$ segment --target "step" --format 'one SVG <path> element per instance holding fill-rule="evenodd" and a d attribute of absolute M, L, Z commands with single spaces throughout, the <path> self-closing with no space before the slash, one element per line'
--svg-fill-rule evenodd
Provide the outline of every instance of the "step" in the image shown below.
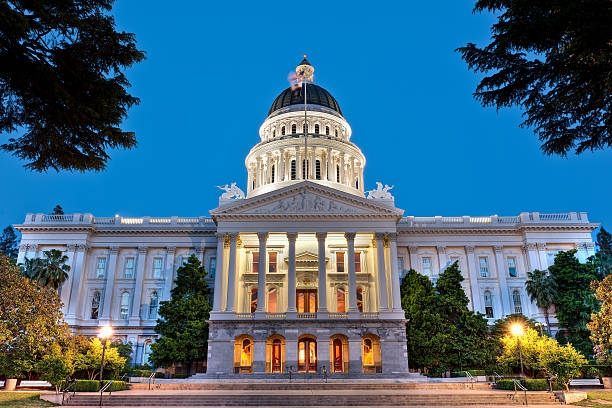
<path fill-rule="evenodd" d="M 276 390 L 309 390 L 314 391 L 318 390 L 349 389 L 357 390 L 398 389 L 408 390 L 425 389 L 447 389 L 452 390 L 463 389 L 488 390 L 492 388 L 491 383 L 472 383 L 468 384 L 463 382 L 457 383 L 437 383 L 433 382 L 429 383 L 356 383 L 340 382 L 318 383 L 303 383 L 297 382 L 289 383 L 289 381 L 281 383 L 230 383 L 214 382 L 192 383 L 188 382 L 151 384 L 151 389 L 158 390 Z M 149 390 L 149 385 L 145 383 L 140 384 L 128 384 L 128 390 Z"/>

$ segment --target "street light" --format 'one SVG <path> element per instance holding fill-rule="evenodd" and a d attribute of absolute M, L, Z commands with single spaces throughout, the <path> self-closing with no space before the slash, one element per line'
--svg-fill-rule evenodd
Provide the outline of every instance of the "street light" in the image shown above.
<path fill-rule="evenodd" d="M 103 384 L 103 372 L 105 352 L 107 341 L 107 340 L 111 338 L 113 333 L 111 327 L 109 326 L 105 326 L 101 327 L 98 335 L 103 345 L 102 357 L 101 361 L 100 374 L 100 389 L 102 388 Z"/>
<path fill-rule="evenodd" d="M 519 355 L 521 371 L 521 377 L 525 377 L 524 372 L 521 347 L 520 338 L 524 333 L 523 327 L 519 324 L 515 324 L 511 326 L 511 331 L 513 335 L 517 338 L 518 347 L 519 351 Z"/>

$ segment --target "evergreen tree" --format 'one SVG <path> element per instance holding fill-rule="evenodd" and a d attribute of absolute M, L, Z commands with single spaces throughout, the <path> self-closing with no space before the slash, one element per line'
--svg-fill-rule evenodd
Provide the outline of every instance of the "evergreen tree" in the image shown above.
<path fill-rule="evenodd" d="M 602 280 L 612 273 L 612 235 L 602 227 L 598 233 L 596 240 L 597 248 L 597 252 L 594 257 L 590 257 L 589 261 L 593 263 L 597 269 L 600 281 Z"/>
<path fill-rule="evenodd" d="M 52 215 L 64 215 L 64 213 L 63 209 L 60 205 L 56 205 L 53 210 L 52 213 Z"/>
<path fill-rule="evenodd" d="M 176 362 L 186 363 L 190 372 L 192 362 L 205 360 L 207 355 L 208 326 L 207 321 L 211 307 L 209 300 L 209 289 L 206 282 L 206 271 L 196 256 L 192 255 L 177 271 L 176 286 L 172 289 L 170 301 L 161 302 L 157 324 L 154 330 L 162 336 L 151 345 L 152 353 L 149 360 L 157 366 L 167 367 Z"/>
<path fill-rule="evenodd" d="M 17 236 L 12 226 L 10 225 L 4 229 L 0 238 L 0 255 L 2 254 L 16 261 L 18 254 L 18 241 Z"/>
<path fill-rule="evenodd" d="M 576 250 L 558 252 L 553 265 L 549 267 L 549 272 L 556 285 L 556 293 L 553 301 L 556 306 L 556 314 L 560 327 L 565 329 L 557 333 L 557 340 L 562 344 L 571 343 L 586 356 L 591 356 L 593 352 L 593 345 L 589 338 L 590 333 L 586 326 L 591 318 L 591 314 L 598 311 L 598 304 L 590 284 L 597 279 L 597 271 L 592 263 L 581 264 L 575 255 Z"/>
<path fill-rule="evenodd" d="M 532 302 L 536 301 L 536 305 L 540 308 L 543 309 L 549 337 L 551 334 L 549 315 L 549 309 L 553 304 L 556 293 L 556 287 L 555 282 L 548 273 L 547 271 L 537 270 L 537 269 L 531 272 L 527 272 L 528 278 L 526 282 L 526 290 L 529 295 Z"/>

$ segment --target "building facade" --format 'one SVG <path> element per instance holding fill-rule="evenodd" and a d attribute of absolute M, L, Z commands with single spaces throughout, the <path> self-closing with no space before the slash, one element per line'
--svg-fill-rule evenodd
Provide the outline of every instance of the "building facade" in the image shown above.
<path fill-rule="evenodd" d="M 160 301 L 168 300 L 177 268 L 193 253 L 204 263 L 214 298 L 210 321 L 208 376 L 302 373 L 341 373 L 355 376 L 408 375 L 404 314 L 401 308 L 400 279 L 411 268 L 435 280 L 446 267 L 457 260 L 464 278 L 464 288 L 473 310 L 483 313 L 490 322 L 509 314 L 520 313 L 544 323 L 544 315 L 529 298 L 524 288 L 528 270 L 548 268 L 557 251 L 575 249 L 582 262 L 595 252 L 591 233 L 597 226 L 582 212 L 547 214 L 532 212 L 506 217 L 408 217 L 396 205 L 387 185 L 366 192 L 364 178 L 365 156 L 351 140 L 352 132 L 333 96 L 312 81 L 314 68 L 304 59 L 296 70 L 301 86 L 291 86 L 277 97 L 259 131 L 260 140 L 247 155 L 247 195 L 234 184 L 225 187 L 217 208 L 207 217 L 96 217 L 91 214 L 52 215 L 27 214 L 24 223 L 15 226 L 22 234 L 18 261 L 42 255 L 42 250 L 59 249 L 69 256 L 70 276 L 60 290 L 66 321 L 77 334 L 95 335 L 99 326 L 112 324 L 116 339 L 134 344 L 134 363 L 147 363 Z"/>

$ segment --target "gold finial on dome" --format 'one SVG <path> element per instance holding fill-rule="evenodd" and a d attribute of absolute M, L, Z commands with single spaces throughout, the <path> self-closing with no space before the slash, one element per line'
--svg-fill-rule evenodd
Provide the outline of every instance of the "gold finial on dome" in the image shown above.
<path fill-rule="evenodd" d="M 298 81 L 313 82 L 313 78 L 314 68 L 307 60 L 307 54 L 303 54 L 303 59 L 297 67 L 296 69 L 296 73 Z"/>

